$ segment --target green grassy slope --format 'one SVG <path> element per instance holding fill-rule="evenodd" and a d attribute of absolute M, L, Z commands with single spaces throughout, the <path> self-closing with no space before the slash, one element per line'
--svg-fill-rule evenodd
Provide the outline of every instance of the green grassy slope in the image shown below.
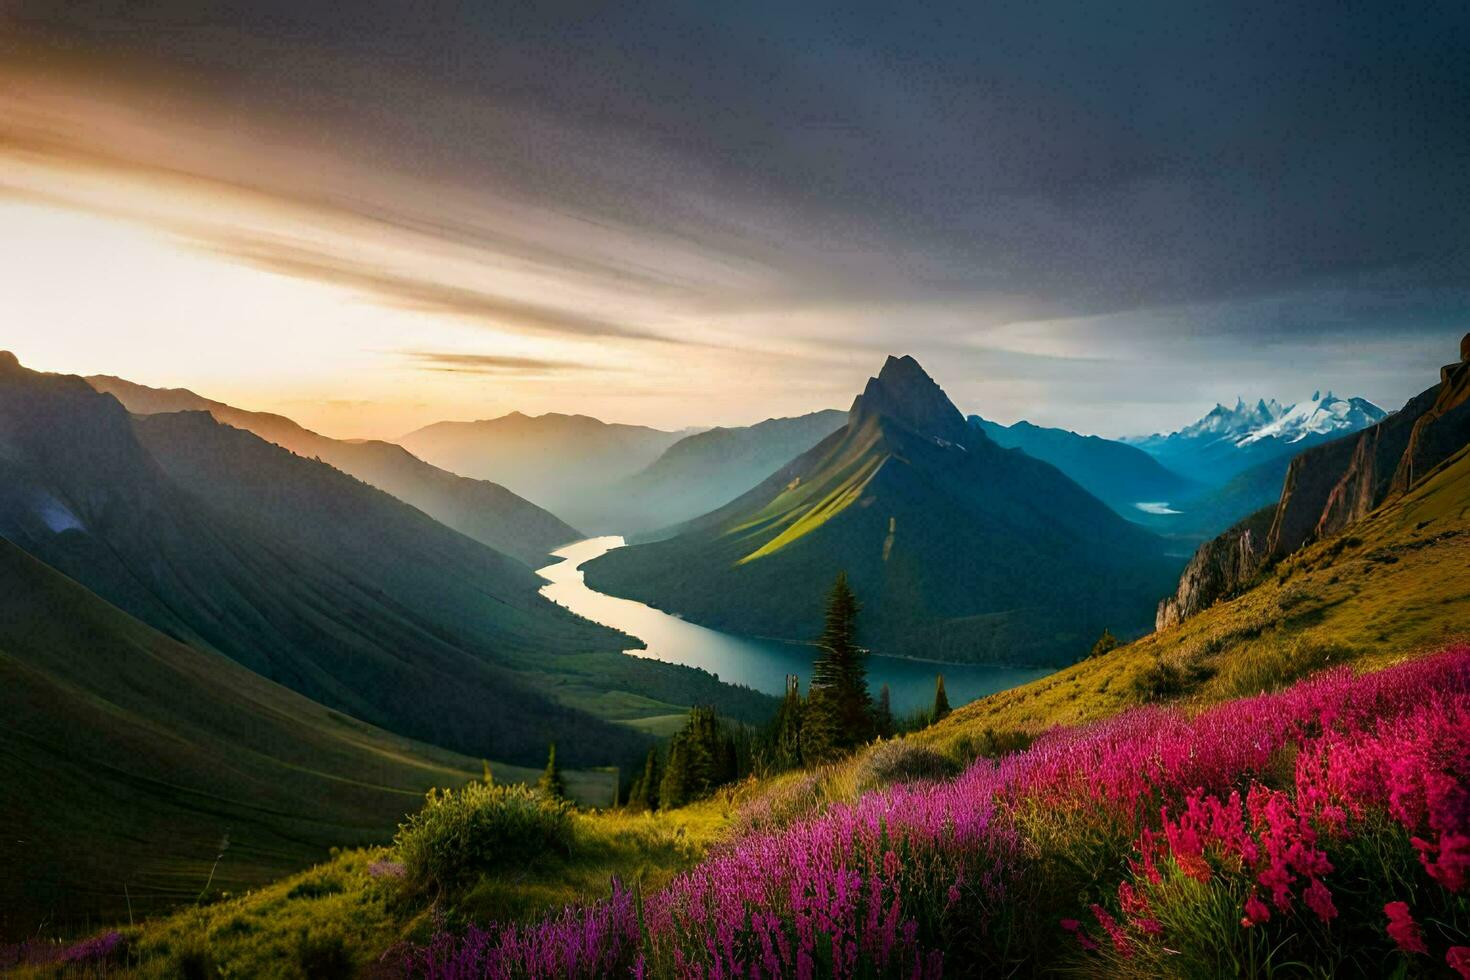
<path fill-rule="evenodd" d="M 619 531 L 625 535 L 669 527 L 718 508 L 759 484 L 776 469 L 809 449 L 846 423 L 846 413 L 828 410 L 797 417 L 772 419 L 746 427 L 716 428 L 685 437 L 667 449 L 654 463 L 625 481 L 615 490 L 622 503 Z"/>
<path fill-rule="evenodd" d="M 1385 505 L 1338 536 L 1310 545 L 1267 572 L 1254 587 L 1173 627 L 1030 684 L 974 702 L 916 737 L 965 750 L 1001 733 L 1024 733 L 1106 717 L 1142 701 L 1179 697 L 1208 702 L 1270 688 L 1337 662 L 1379 666 L 1383 657 L 1443 646 L 1452 639 L 1470 636 L 1470 447 L 1461 451 L 1408 494 Z"/>
<path fill-rule="evenodd" d="M 109 376 L 94 376 L 86 379 L 96 390 L 114 395 L 134 414 L 155 414 L 188 411 L 207 411 L 221 423 L 249 431 L 306 458 L 317 458 L 416 507 L 443 524 L 537 568 L 550 552 L 583 535 L 550 513 L 495 483 L 463 477 L 423 462 L 399 445 L 377 440 L 347 441 L 328 438 L 275 414 L 247 411 L 202 397 L 189 390 L 152 388 Z"/>
<path fill-rule="evenodd" d="M 325 857 L 328 847 L 386 841 L 402 815 L 417 808 L 430 785 L 455 786 L 482 773 L 481 761 L 386 733 L 310 701 L 220 656 L 168 639 L 9 543 L 0 539 L 0 783 L 4 788 L 4 824 L 0 843 L 0 933 L 11 937 L 29 932 L 44 918 L 56 928 L 127 917 L 128 902 L 140 917 L 198 897 L 227 833 L 230 839 L 211 889 L 231 891 L 263 883 Z M 568 773 L 571 790 L 590 803 L 606 803 L 612 787 L 608 773 Z M 537 771 L 495 763 L 500 780 L 534 780 Z"/>
<path fill-rule="evenodd" d="M 1184 561 L 1165 556 L 1163 541 L 1122 519 L 1048 463 L 998 446 L 965 420 L 916 363 L 893 359 L 855 405 L 848 425 L 729 505 L 685 525 L 670 539 L 615 550 L 585 566 L 588 583 L 603 591 L 636 598 L 717 628 L 804 641 L 821 620 L 822 598 L 839 570 L 846 570 L 864 604 L 864 643 L 877 652 L 953 660 L 1048 664 L 1070 661 L 1106 628 L 1137 634 L 1151 624 L 1158 593 L 1171 585 Z"/>

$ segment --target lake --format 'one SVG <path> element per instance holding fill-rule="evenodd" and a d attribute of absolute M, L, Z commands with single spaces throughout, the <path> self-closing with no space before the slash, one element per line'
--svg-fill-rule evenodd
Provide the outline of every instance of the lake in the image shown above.
<path fill-rule="evenodd" d="M 553 553 L 560 560 L 537 571 L 547 582 L 540 593 L 583 617 L 634 636 L 646 643 L 646 649 L 630 649 L 627 654 L 705 669 L 725 681 L 779 696 L 784 694 L 787 674 L 799 675 L 805 692 L 817 650 L 814 646 L 730 634 L 691 623 L 640 602 L 596 592 L 586 585 L 580 566 L 625 543 L 622 537 L 607 536 L 578 541 Z M 932 706 L 936 673 L 944 673 L 947 694 L 952 707 L 1048 675 L 1051 670 L 987 665 L 944 664 L 873 655 L 868 658 L 869 687 L 875 694 L 883 683 L 889 686 L 893 712 L 900 714 Z M 813 623 L 814 636 L 821 625 Z"/>

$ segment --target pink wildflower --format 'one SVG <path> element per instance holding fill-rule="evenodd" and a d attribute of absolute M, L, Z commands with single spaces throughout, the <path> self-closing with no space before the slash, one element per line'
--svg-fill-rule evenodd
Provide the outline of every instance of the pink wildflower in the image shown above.
<path fill-rule="evenodd" d="M 1421 927 L 1413 918 L 1406 902 L 1396 901 L 1385 905 L 1383 910 L 1389 921 L 1386 932 L 1395 942 L 1400 950 L 1406 953 L 1414 953 L 1427 954 L 1429 951 L 1424 941 Z"/>

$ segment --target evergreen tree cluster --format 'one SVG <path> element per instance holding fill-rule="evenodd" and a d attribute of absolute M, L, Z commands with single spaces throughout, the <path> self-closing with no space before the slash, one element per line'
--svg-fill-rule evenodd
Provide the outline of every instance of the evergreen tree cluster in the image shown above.
<path fill-rule="evenodd" d="M 636 810 L 652 810 L 662 807 L 676 807 L 707 795 L 718 787 L 734 781 L 748 770 L 749 746 L 740 729 L 733 729 L 722 722 L 714 708 L 709 706 L 697 706 L 691 709 L 683 728 L 670 741 L 666 758 L 661 765 L 657 749 L 651 749 L 645 760 L 643 771 L 634 778 L 628 797 L 628 808 Z"/>
<path fill-rule="evenodd" d="M 789 675 L 785 695 L 768 729 L 752 745 L 746 729 L 723 724 L 712 707 L 693 707 L 683 729 L 674 736 L 663 759 L 657 749 L 650 749 L 641 772 L 633 779 L 627 802 L 628 809 L 645 810 L 681 806 L 749 773 L 754 757 L 762 771 L 777 772 L 831 761 L 877 737 L 883 738 L 939 720 L 951 712 L 942 675 L 937 677 L 933 712 L 901 720 L 894 716 L 889 688 L 884 683 L 875 702 L 868 692 L 866 651 L 857 644 L 857 619 L 860 607 L 844 573 L 840 573 L 828 595 L 819 656 L 814 662 L 812 684 L 803 698 L 798 677 Z"/>

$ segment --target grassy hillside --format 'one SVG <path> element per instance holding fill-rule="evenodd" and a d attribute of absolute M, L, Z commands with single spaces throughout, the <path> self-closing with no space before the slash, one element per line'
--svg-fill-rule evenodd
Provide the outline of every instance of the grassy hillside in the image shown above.
<path fill-rule="evenodd" d="M 262 884 L 323 858 L 332 846 L 384 842 L 404 814 L 417 809 L 428 786 L 456 786 L 482 773 L 481 761 L 401 738 L 316 704 L 215 653 L 204 652 L 165 637 L 0 538 L 0 785 L 4 785 L 5 821 L 0 848 L 0 932 L 11 937 L 28 932 L 43 920 L 62 930 L 91 921 L 149 915 L 200 896 L 226 836 L 230 842 L 214 871 L 210 891 L 233 891 Z M 611 775 L 571 773 L 571 789 L 592 804 L 608 801 Z M 495 763 L 500 780 L 534 780 L 537 771 Z"/>
<path fill-rule="evenodd" d="M 379 440 L 345 441 L 325 437 L 279 415 L 243 410 L 199 396 L 190 390 L 152 388 L 109 376 L 94 376 L 86 379 L 95 389 L 117 397 L 130 412 L 141 415 L 204 410 L 224 424 L 249 431 L 306 458 L 317 458 L 418 508 L 441 523 L 537 568 L 550 552 L 581 537 L 581 533 L 548 512 L 495 483 L 466 478 L 423 462 L 400 446 Z"/>
<path fill-rule="evenodd" d="M 759 484 L 773 472 L 846 424 L 846 413 L 829 410 L 791 418 L 770 419 L 750 426 L 712 429 L 688 436 L 668 448 L 653 464 L 626 480 L 613 491 L 625 509 L 618 531 L 624 535 L 667 528 L 718 508 Z"/>
<path fill-rule="evenodd" d="M 1387 504 L 1339 536 L 1305 548 L 1265 574 L 1249 592 L 1216 605 L 1181 624 L 1022 687 L 974 702 L 917 737 L 962 752 L 1004 733 L 1029 733 L 1109 716 L 1129 706 L 1161 698 L 1182 697 L 1205 702 L 1252 693 L 1331 664 L 1352 662 L 1368 666 L 1470 635 L 1470 449 L 1464 449 L 1406 496 Z"/>
<path fill-rule="evenodd" d="M 1133 976 L 1178 970 L 1213 976 L 1252 972 L 1288 943 L 1299 957 L 1347 970 L 1393 971 L 1397 955 L 1383 930 L 1380 905 L 1408 895 L 1431 926 L 1435 956 L 1458 938 L 1453 904 L 1434 917 L 1443 892 L 1419 870 L 1405 830 L 1370 822 L 1355 829 L 1362 846 L 1333 837 L 1329 884 L 1344 920 L 1323 931 L 1298 897 L 1295 912 L 1273 911 L 1269 930 L 1240 928 L 1242 892 L 1224 867 L 1208 890 L 1167 865 L 1163 888 L 1135 881 L 1160 913 L 1171 940 L 1159 945 L 1124 919 L 1114 890 L 1134 850 L 1138 820 L 1158 812 L 1157 805 L 1114 812 L 1128 792 L 1162 793 L 1175 807 L 1190 788 L 1210 784 L 1219 792 L 1259 780 L 1269 789 L 1292 785 L 1281 761 L 1311 743 L 1286 716 L 1318 717 L 1323 695 L 1354 711 L 1358 730 L 1370 733 L 1378 711 L 1412 713 L 1464 672 L 1444 658 L 1398 680 L 1317 683 L 1279 701 L 1238 701 L 1213 714 L 1197 714 L 1204 705 L 1279 687 L 1338 662 L 1376 668 L 1443 645 L 1470 621 L 1470 452 L 1466 450 L 1403 499 L 1382 508 L 1341 538 L 1307 549 L 1242 596 L 1186 623 L 1012 692 L 989 697 L 904 740 L 873 746 L 834 766 L 743 787 L 732 797 L 653 817 L 590 813 L 580 819 L 588 846 L 572 859 L 539 856 L 525 872 L 488 877 L 453 910 L 434 954 L 449 962 L 470 952 L 459 938 L 466 923 L 530 919 L 569 900 L 606 900 L 608 873 L 642 884 L 645 901 L 671 873 L 689 867 L 715 840 L 734 835 L 713 863 L 657 906 L 688 917 L 684 896 L 756 894 L 765 909 L 780 906 L 788 866 L 833 894 L 822 855 L 842 852 L 846 869 L 902 876 L 903 913 L 919 923 L 918 940 L 944 952 L 946 973 L 983 958 L 1010 971 L 1043 955 L 1053 967 L 1081 975 Z M 423 912 L 365 869 L 384 852 L 353 854 L 246 898 L 169 918 L 130 933 L 142 976 L 161 976 L 204 947 L 218 963 L 249 969 L 264 953 L 293 964 L 320 943 L 340 942 L 361 965 L 402 939 L 425 941 L 430 924 Z M 1184 712 L 1154 711 L 1122 717 L 1110 727 L 1052 732 L 1032 752 L 1021 751 L 1046 729 L 1113 717 L 1142 702 L 1181 700 Z M 1135 961 L 1108 954 L 1107 936 L 1086 910 L 1093 900 L 1124 922 Z M 917 775 L 957 771 L 956 760 L 1008 753 L 998 767 L 983 761 L 958 780 L 933 787 L 891 785 Z M 620 941 L 667 952 L 669 938 L 654 911 L 651 931 L 627 933 Z M 582 933 L 585 911 L 541 935 L 550 948 Z M 872 937 L 859 889 L 855 908 L 821 906 Z M 1069 916 L 1105 945 L 1091 953 L 1055 924 Z M 753 926 L 737 900 L 727 924 L 741 934 Z M 1138 745 L 1180 747 L 1141 765 Z M 893 847 L 900 859 L 890 872 L 882 847 Z M 592 945 L 593 956 L 627 954 Z M 864 956 L 882 954 L 880 944 L 862 946 Z"/>

